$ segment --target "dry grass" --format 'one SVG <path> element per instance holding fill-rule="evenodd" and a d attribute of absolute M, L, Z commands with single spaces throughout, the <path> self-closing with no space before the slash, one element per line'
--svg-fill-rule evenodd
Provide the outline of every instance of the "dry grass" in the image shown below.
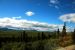
<path fill-rule="evenodd" d="M 72 43 L 72 39 L 71 35 L 67 35 L 63 37 L 60 37 L 59 40 L 59 44 L 62 48 L 63 47 L 70 45 Z"/>

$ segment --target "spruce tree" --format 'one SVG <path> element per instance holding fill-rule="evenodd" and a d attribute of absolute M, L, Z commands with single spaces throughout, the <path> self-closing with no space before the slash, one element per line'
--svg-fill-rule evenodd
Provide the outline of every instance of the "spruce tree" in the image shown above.
<path fill-rule="evenodd" d="M 39 32 L 38 34 L 38 37 L 37 37 L 39 41 L 41 39 L 40 34 Z"/>
<path fill-rule="evenodd" d="M 60 35 L 60 33 L 59 29 L 58 27 L 57 34 L 58 39 Z"/>
<path fill-rule="evenodd" d="M 66 22 L 64 22 L 63 30 L 62 31 L 62 35 L 61 33 L 62 37 L 63 37 L 67 35 L 66 30 Z"/>
<path fill-rule="evenodd" d="M 75 45 L 75 28 L 74 31 L 72 35 L 73 42 Z"/>
<path fill-rule="evenodd" d="M 0 48 L 2 47 L 2 43 L 1 45 L 2 41 L 0 36 Z"/>
<path fill-rule="evenodd" d="M 52 38 L 51 37 L 50 33 L 49 35 L 48 33 L 48 39 Z M 46 39 L 47 39 L 47 38 L 46 37 Z"/>
<path fill-rule="evenodd" d="M 28 42 L 27 38 L 28 40 L 28 36 L 24 30 L 23 32 L 23 41 Z"/>
<path fill-rule="evenodd" d="M 44 33 L 42 31 L 42 39 L 43 41 L 46 37 Z"/>

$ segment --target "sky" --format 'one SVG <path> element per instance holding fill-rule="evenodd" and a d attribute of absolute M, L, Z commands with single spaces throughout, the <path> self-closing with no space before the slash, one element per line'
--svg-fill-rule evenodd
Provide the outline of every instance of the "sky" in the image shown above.
<path fill-rule="evenodd" d="M 68 30 L 72 31 L 74 29 L 75 25 L 75 0 L 0 0 L 0 26 L 2 27 L 6 27 L 14 29 L 16 28 L 19 29 L 32 29 L 44 31 L 53 31 L 54 29 L 54 31 L 59 28 L 61 31 L 62 29 L 63 23 L 66 22 L 67 24 L 67 31 L 70 31 Z"/>

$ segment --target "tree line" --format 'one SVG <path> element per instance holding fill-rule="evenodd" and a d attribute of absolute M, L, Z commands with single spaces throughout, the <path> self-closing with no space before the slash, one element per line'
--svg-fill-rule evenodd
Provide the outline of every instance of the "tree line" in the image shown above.
<path fill-rule="evenodd" d="M 0 48 L 2 45 L 1 46 L 2 42 L 6 43 L 13 42 L 25 42 L 26 43 L 33 42 L 41 40 L 49 39 L 51 36 L 49 33 L 47 37 L 44 33 L 45 32 L 38 33 L 38 35 L 36 37 L 34 36 L 35 37 L 29 36 L 28 35 L 26 32 L 27 31 L 23 31 L 19 37 L 13 37 L 15 36 L 9 37 L 0 37 Z"/>

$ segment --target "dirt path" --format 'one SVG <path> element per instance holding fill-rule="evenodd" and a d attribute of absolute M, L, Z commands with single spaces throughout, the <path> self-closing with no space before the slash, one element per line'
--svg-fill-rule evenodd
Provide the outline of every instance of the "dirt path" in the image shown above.
<path fill-rule="evenodd" d="M 75 45 L 70 45 L 72 46 L 68 46 L 63 48 L 56 49 L 59 50 L 75 50 Z"/>

